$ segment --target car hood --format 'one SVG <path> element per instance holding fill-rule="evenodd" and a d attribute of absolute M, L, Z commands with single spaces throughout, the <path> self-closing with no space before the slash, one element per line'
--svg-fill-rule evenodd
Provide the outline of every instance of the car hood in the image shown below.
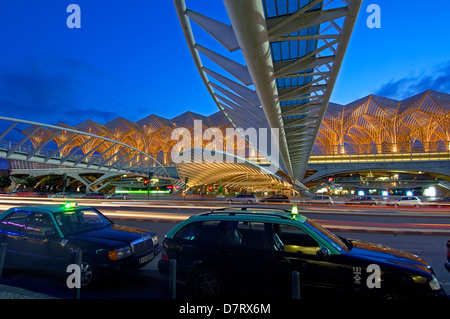
<path fill-rule="evenodd" d="M 141 229 L 125 226 L 111 225 L 106 227 L 105 227 L 72 235 L 71 237 L 75 237 L 79 240 L 86 240 L 107 243 L 113 245 L 118 242 L 125 243 L 129 243 L 145 236 L 153 234 L 153 233 Z"/>
<path fill-rule="evenodd" d="M 373 243 L 363 241 L 348 239 L 354 247 L 347 253 L 351 256 L 354 256 L 358 258 L 363 258 L 381 266 L 381 264 L 385 265 L 389 264 L 395 267 L 407 268 L 417 270 L 431 274 L 431 269 L 426 261 L 415 255 L 396 249 Z"/>

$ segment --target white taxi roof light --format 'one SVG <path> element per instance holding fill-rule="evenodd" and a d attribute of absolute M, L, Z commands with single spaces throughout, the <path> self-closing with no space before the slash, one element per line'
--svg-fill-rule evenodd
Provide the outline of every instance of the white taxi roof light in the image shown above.
<path fill-rule="evenodd" d="M 78 207 L 78 203 L 76 202 L 66 202 L 68 203 L 64 204 L 64 208 L 68 209 Z"/>

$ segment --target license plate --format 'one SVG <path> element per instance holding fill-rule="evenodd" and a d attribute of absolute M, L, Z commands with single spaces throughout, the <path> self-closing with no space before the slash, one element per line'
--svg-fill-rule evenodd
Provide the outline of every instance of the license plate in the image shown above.
<path fill-rule="evenodd" d="M 146 262 L 150 260 L 151 260 L 152 256 L 152 254 L 147 254 L 149 255 L 144 256 L 139 259 L 139 263 L 141 264 Z"/>

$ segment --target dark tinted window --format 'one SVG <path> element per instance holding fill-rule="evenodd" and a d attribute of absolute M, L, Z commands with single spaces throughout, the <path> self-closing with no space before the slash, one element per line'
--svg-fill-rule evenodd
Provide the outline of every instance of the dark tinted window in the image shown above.
<path fill-rule="evenodd" d="M 44 236 L 47 231 L 55 231 L 54 225 L 49 215 L 44 213 L 40 213 L 36 212 L 38 213 L 33 213 L 31 214 L 27 223 L 27 231 L 29 234 L 38 235 Z"/>
<path fill-rule="evenodd" d="M 301 229 L 297 227 L 288 225 L 279 225 L 277 232 L 286 252 L 293 252 L 295 253 L 300 252 L 306 254 L 315 255 L 320 248 L 317 242 L 308 234 Z"/>
<path fill-rule="evenodd" d="M 182 228 L 174 235 L 174 239 L 178 239 L 187 240 L 195 242 L 210 242 L 217 232 L 217 228 L 220 222 L 216 221 L 200 221 L 198 222 L 194 222 L 188 224 Z"/>
<path fill-rule="evenodd" d="M 1 224 L 1 228 L 7 230 L 19 232 L 25 232 L 26 224 L 27 218 L 28 220 L 29 212 L 27 211 L 15 211 L 8 216 L 4 219 L 2 220 Z"/>
<path fill-rule="evenodd" d="M 54 225 L 51 218 L 48 214 L 38 212 L 20 211 L 16 211 L 12 213 L 1 222 L 0 227 L 8 231 L 20 233 L 24 234 L 39 235 L 45 235 L 46 231 L 55 230 Z"/>
<path fill-rule="evenodd" d="M 64 235 L 74 234 L 74 233 L 87 231 L 111 225 L 111 222 L 102 215 L 97 211 L 93 209 L 79 209 L 72 211 L 64 211 L 53 214 L 59 228 Z"/>
<path fill-rule="evenodd" d="M 272 224 L 268 224 L 260 222 L 234 221 L 230 221 L 226 222 L 222 222 L 219 229 L 215 242 L 217 245 L 224 246 L 228 246 L 261 250 L 281 250 L 281 247 L 279 239 L 277 240 Z"/>
<path fill-rule="evenodd" d="M 236 225 L 238 230 L 241 234 L 242 238 L 242 245 L 249 248 L 254 249 L 261 249 L 265 248 L 265 228 L 264 223 L 254 222 L 240 222 Z"/>
<path fill-rule="evenodd" d="M 226 221 L 222 221 L 219 226 L 218 232 L 215 240 L 215 244 L 222 246 L 239 246 L 243 243 L 241 231 L 237 227 L 237 222 Z"/>
<path fill-rule="evenodd" d="M 222 222 L 219 232 L 216 239 L 216 243 L 219 245 L 230 246 L 236 246 L 254 249 L 263 249 L 265 244 L 264 223 L 254 222 L 236 221 L 230 222 Z"/>

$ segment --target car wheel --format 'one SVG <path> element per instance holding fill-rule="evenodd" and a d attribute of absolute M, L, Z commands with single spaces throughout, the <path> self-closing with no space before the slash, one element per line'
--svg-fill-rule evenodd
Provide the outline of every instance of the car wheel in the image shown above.
<path fill-rule="evenodd" d="M 234 202 L 231 200 L 227 200 L 227 201 L 228 204 L 232 204 Z"/>
<path fill-rule="evenodd" d="M 97 267 L 93 259 L 88 256 L 84 257 L 83 255 L 83 258 L 81 266 L 81 286 L 84 287 L 90 286 L 92 283 L 96 281 L 98 276 Z"/>
<path fill-rule="evenodd" d="M 410 296 L 409 295 L 406 291 L 399 289 L 390 289 L 379 293 L 379 295 L 378 293 L 379 299 L 386 300 L 404 300 L 409 299 Z"/>
<path fill-rule="evenodd" d="M 399 204 L 397 203 L 393 206 L 398 207 L 399 207 Z"/>
<path fill-rule="evenodd" d="M 406 298 L 403 294 L 396 292 L 389 292 L 385 294 L 379 299 L 388 300 L 405 300 Z"/>
<path fill-rule="evenodd" d="M 247 204 L 249 204 L 249 205 L 253 203 L 253 201 L 249 200 L 248 199 Z"/>
<path fill-rule="evenodd" d="M 369 296 L 371 299 L 382 300 L 406 300 L 411 299 L 415 297 L 414 293 L 408 289 L 410 288 L 397 283 L 392 283 L 386 282 L 381 284 L 381 288 L 369 289 Z"/>
<path fill-rule="evenodd" d="M 224 291 L 224 288 L 222 280 L 220 276 L 217 272 L 212 269 L 206 268 L 202 268 L 197 270 L 192 274 L 189 285 L 193 291 L 196 297 L 200 299 L 216 299 L 223 295 Z"/>

